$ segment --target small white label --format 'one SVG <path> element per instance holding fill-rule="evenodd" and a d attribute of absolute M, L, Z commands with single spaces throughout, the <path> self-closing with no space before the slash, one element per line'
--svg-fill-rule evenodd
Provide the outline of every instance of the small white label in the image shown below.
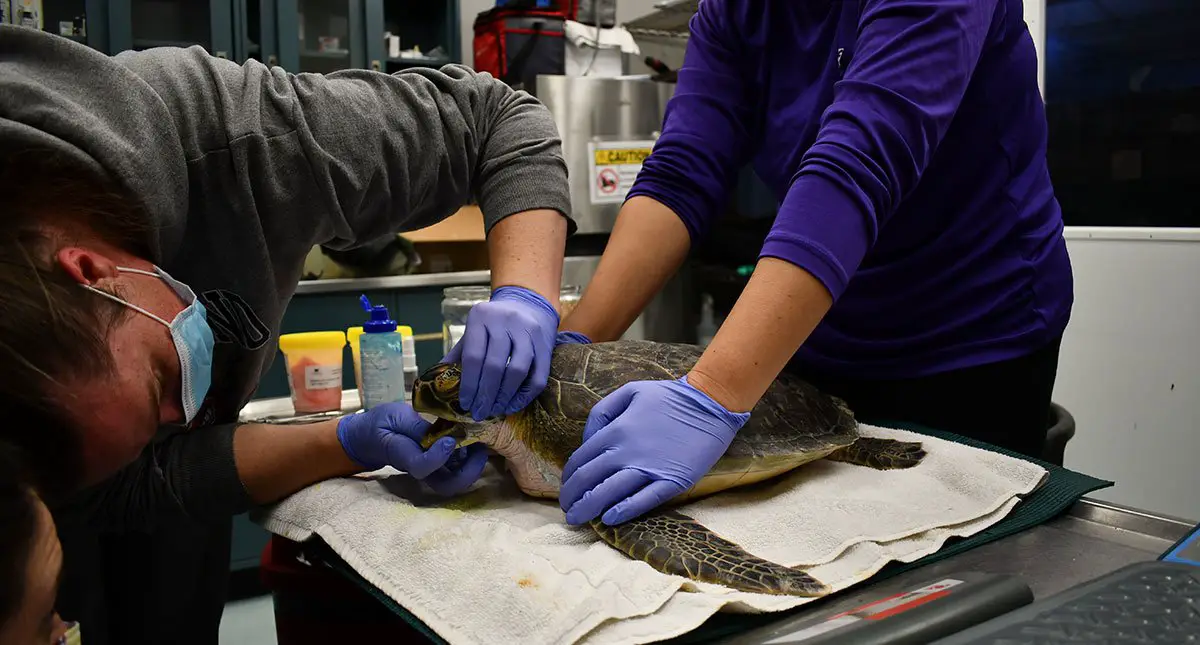
<path fill-rule="evenodd" d="M 796 643 L 837 629 L 849 624 L 857 623 L 862 619 L 852 615 L 845 615 L 830 619 L 804 629 L 777 637 L 764 643 L 764 645 L 774 645 L 786 643 Z"/>
<path fill-rule="evenodd" d="M 308 390 L 316 390 L 336 388 L 341 388 L 342 382 L 342 367 L 339 365 L 314 365 L 305 368 L 305 388 Z"/>
<path fill-rule="evenodd" d="M 642 167 L 643 162 L 650 154 L 655 142 L 651 140 L 632 141 L 589 142 L 589 166 L 590 198 L 592 203 L 620 203 L 624 201 Z"/>

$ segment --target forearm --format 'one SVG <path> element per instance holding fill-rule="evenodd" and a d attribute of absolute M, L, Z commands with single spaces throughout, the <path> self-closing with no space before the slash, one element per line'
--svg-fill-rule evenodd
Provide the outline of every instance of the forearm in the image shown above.
<path fill-rule="evenodd" d="M 337 419 L 324 422 L 301 425 L 246 424 L 238 427 L 234 436 L 233 449 L 239 478 L 246 492 L 255 504 L 264 504 L 274 502 L 311 484 L 334 477 L 350 475 L 362 470 L 346 454 L 337 437 Z"/>
<path fill-rule="evenodd" d="M 79 493 L 55 510 L 56 514 L 94 530 L 111 531 L 148 530 L 162 517 L 185 516 L 201 521 L 211 518 L 226 518 L 246 511 L 252 503 L 239 478 L 233 452 L 235 425 L 227 424 L 181 432 L 146 447 L 138 459 L 99 484 Z"/>
<path fill-rule="evenodd" d="M 492 287 L 517 286 L 535 291 L 558 309 L 565 243 L 568 226 L 567 219 L 556 210 L 529 210 L 511 215 L 497 222 L 487 234 Z"/>
<path fill-rule="evenodd" d="M 348 459 L 336 436 L 337 420 L 315 424 L 279 426 L 257 424 L 212 426 L 178 434 L 147 447 L 139 459 L 100 484 L 80 493 L 55 510 L 56 514 L 94 530 L 128 531 L 150 529 L 161 517 L 184 516 L 199 520 L 227 517 L 247 511 L 252 504 L 272 503 L 314 482 L 363 470 Z"/>
<path fill-rule="evenodd" d="M 751 410 L 786 364 L 832 306 L 832 296 L 813 275 L 791 263 L 770 257 L 760 260 L 748 284 L 711 343 L 688 376 L 688 382 L 714 399 L 728 410 L 742 412 Z"/>
<path fill-rule="evenodd" d="M 648 197 L 639 196 L 632 198 L 623 206 L 601 261 L 580 302 L 561 326 L 562 330 L 579 332 L 596 342 L 615 340 L 623 334 L 680 266 L 691 244 L 688 231 L 678 216 L 663 204 Z"/>

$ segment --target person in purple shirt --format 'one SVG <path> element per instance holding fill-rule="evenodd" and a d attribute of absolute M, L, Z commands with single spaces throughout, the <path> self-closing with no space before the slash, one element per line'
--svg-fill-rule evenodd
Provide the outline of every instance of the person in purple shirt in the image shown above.
<path fill-rule="evenodd" d="M 845 399 L 860 418 L 921 423 L 1036 456 L 1045 438 L 1059 345 L 1072 305 L 1072 275 L 1046 159 L 1047 123 L 1036 80 L 1036 50 L 1017 0 L 703 0 L 690 25 L 691 36 L 661 136 L 627 198 L 597 272 L 578 306 L 563 324 L 558 343 L 617 339 L 682 262 L 690 247 L 721 212 L 738 170 L 749 161 L 781 203 L 750 282 L 698 363 L 684 379 L 629 383 L 594 406 L 581 445 L 566 464 L 560 502 L 569 523 L 620 523 L 643 514 L 690 487 L 715 464 L 770 383 L 784 368 L 796 370 L 825 391 Z"/>

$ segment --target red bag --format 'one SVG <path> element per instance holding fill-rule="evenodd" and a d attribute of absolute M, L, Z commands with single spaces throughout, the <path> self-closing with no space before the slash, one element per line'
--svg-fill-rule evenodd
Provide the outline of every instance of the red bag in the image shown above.
<path fill-rule="evenodd" d="M 563 74 L 565 70 L 565 45 L 563 27 L 566 17 L 562 11 L 527 10 L 498 7 L 479 14 L 474 23 L 474 68 L 478 71 L 487 72 L 511 86 L 534 91 L 538 74 Z"/>

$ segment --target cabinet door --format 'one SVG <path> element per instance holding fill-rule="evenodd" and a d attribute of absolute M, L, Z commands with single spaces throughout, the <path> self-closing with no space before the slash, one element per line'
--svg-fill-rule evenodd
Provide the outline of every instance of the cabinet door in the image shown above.
<path fill-rule="evenodd" d="M 365 44 L 363 36 L 363 11 L 362 0 L 278 0 L 277 11 L 279 53 L 281 65 L 291 72 L 305 72 L 328 73 L 342 69 L 365 67 Z"/>
<path fill-rule="evenodd" d="M 6 14 L 11 11 L 11 22 L 36 28 L 71 39 L 107 53 L 109 50 L 107 22 L 108 0 L 17 0 L 13 3 L 8 0 L 0 0 L 0 4 L 5 4 Z"/>
<path fill-rule="evenodd" d="M 111 47 L 114 51 L 141 50 L 162 46 L 177 47 L 201 46 L 215 56 L 229 58 L 233 56 L 234 35 L 233 22 L 233 2 L 229 0 L 212 0 L 205 2 L 194 0 L 110 0 L 109 26 Z"/>
<path fill-rule="evenodd" d="M 251 59 L 257 60 L 269 66 L 276 66 L 280 64 L 279 58 L 277 4 L 275 0 L 237 0 L 234 8 L 235 56 L 237 61 L 242 62 Z"/>

